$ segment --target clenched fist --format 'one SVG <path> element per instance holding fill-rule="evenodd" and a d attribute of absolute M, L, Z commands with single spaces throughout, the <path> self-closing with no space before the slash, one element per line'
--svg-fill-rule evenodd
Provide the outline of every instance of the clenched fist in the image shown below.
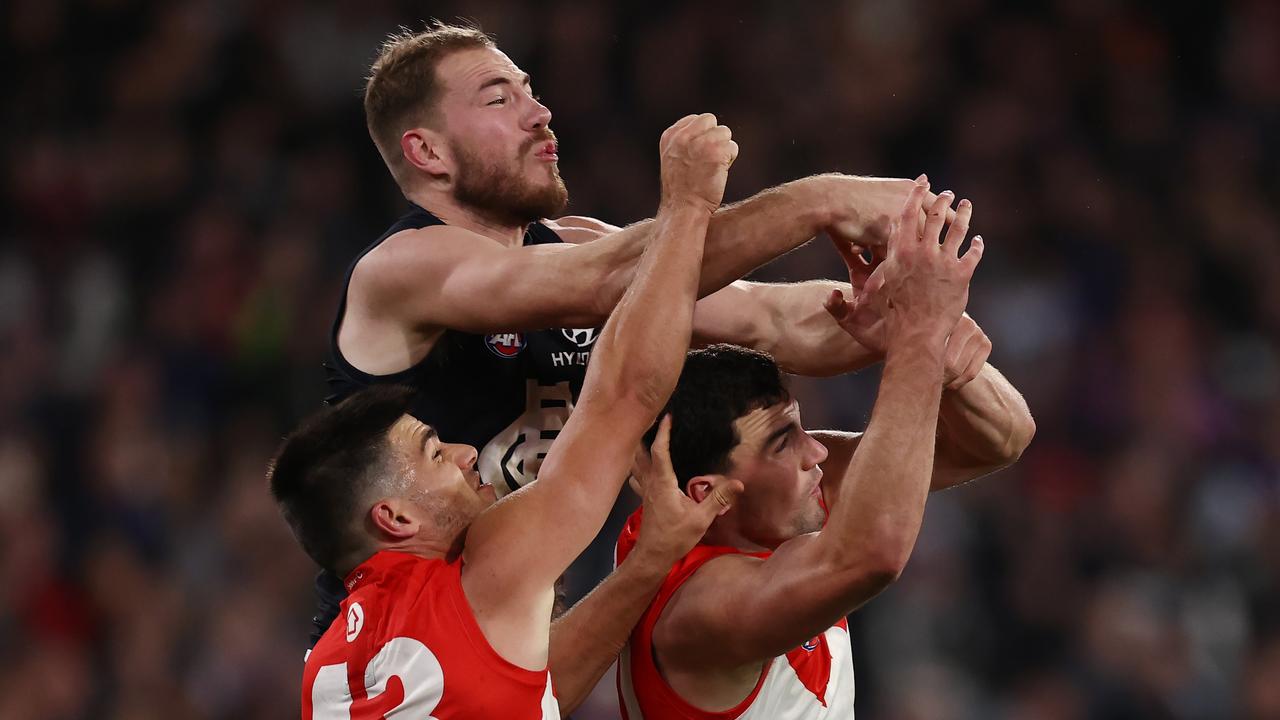
<path fill-rule="evenodd" d="M 660 140 L 662 206 L 690 204 L 713 212 L 722 201 L 728 170 L 738 155 L 738 147 L 729 128 L 718 124 L 715 115 L 708 113 L 683 117 L 664 132 Z"/>

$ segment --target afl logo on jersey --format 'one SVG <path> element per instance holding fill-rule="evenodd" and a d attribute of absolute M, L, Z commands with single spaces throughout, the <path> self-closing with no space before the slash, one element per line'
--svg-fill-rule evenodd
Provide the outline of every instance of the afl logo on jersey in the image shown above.
<path fill-rule="evenodd" d="M 348 609 L 346 619 L 346 639 L 349 643 L 354 641 L 361 631 L 363 627 L 365 618 L 363 609 L 359 602 L 353 602 Z"/>
<path fill-rule="evenodd" d="M 524 349 L 526 342 L 522 333 L 498 333 L 485 336 L 485 343 L 489 350 L 499 357 L 506 358 L 511 358 L 516 356 Z"/>
<path fill-rule="evenodd" d="M 809 641 L 805 642 L 801 647 L 806 651 L 811 652 L 817 649 L 818 645 L 818 638 L 814 638 Z"/>
<path fill-rule="evenodd" d="M 585 348 L 593 344 L 597 338 L 599 330 L 596 328 L 572 329 L 568 328 L 564 328 L 560 331 L 566 339 L 572 342 L 580 348 Z"/>

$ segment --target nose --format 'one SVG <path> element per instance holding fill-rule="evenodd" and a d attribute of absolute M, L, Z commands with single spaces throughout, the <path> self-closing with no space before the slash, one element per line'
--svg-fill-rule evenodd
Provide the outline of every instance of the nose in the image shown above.
<path fill-rule="evenodd" d="M 545 128 L 549 125 L 552 117 L 551 111 L 538 100 L 530 96 L 530 100 L 531 104 L 530 109 L 526 116 L 526 130 L 535 130 Z"/>
<path fill-rule="evenodd" d="M 467 470 L 475 467 L 478 457 L 478 451 L 473 446 L 462 444 L 457 444 L 450 447 L 454 462 L 462 469 Z"/>
<path fill-rule="evenodd" d="M 808 446 L 806 450 L 804 462 L 804 469 L 809 470 L 826 460 L 829 454 L 826 446 L 811 436 L 806 434 L 808 441 Z"/>

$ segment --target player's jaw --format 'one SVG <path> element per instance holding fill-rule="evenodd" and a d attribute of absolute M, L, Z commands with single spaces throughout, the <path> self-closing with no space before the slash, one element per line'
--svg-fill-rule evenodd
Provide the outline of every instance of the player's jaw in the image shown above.
<path fill-rule="evenodd" d="M 480 146 L 473 148 L 463 143 L 455 143 L 452 150 L 457 167 L 453 181 L 455 200 L 460 204 L 504 224 L 516 226 L 559 215 L 567 204 L 568 194 L 558 170 L 559 147 L 552 132 L 546 130 L 527 137 L 513 155 Z"/>

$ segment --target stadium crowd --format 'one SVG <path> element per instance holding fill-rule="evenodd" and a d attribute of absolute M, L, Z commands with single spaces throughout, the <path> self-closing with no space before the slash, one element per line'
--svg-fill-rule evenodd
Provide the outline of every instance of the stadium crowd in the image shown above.
<path fill-rule="evenodd" d="M 860 717 L 911 720 L 998 718 L 1280 718 L 1280 215 L 1275 211 L 1280 153 L 1280 5 L 1262 0 L 1191 4 L 1084 2 L 687 2 L 413 3 L 384 0 L 273 3 L 121 0 L 6 2 L 0 58 L 13 80 L 3 109 L 5 170 L 0 237 L 0 718 L 274 718 L 296 716 L 314 573 L 267 495 L 262 472 L 281 435 L 323 396 L 321 363 L 343 268 L 403 207 L 365 130 L 358 92 L 381 37 L 401 24 L 416 27 L 422 15 L 475 17 L 528 72 L 553 115 L 573 212 L 624 223 L 652 215 L 658 195 L 656 137 L 686 112 L 715 111 L 742 146 L 725 200 L 819 170 L 929 178 L 972 199 L 988 254 L 974 281 L 970 311 L 994 341 L 992 360 L 1025 393 L 1039 427 L 1034 444 L 1013 469 L 931 498 L 918 548 L 900 583 L 851 618 Z M 876 384 L 873 372 L 793 384 L 811 428 L 864 422 Z M 760 271 L 765 280 L 839 277 L 843 267 L 827 245 L 815 242 Z M 610 675 L 578 720 L 617 717 Z M 616 522 L 590 552 L 607 569 Z"/>

